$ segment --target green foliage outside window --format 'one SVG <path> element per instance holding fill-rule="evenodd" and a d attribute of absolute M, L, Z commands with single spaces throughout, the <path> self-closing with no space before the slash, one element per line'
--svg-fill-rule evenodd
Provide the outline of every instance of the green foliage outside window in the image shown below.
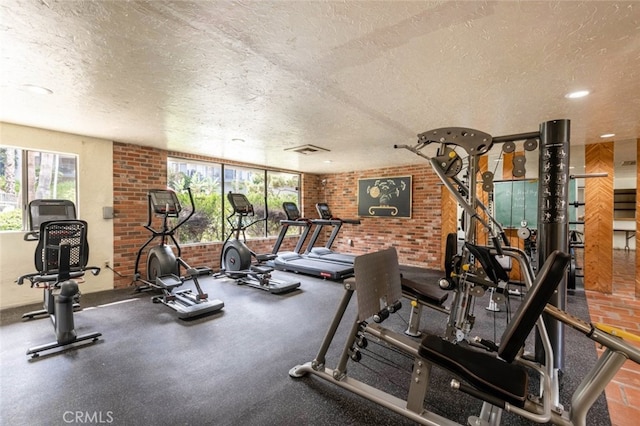
<path fill-rule="evenodd" d="M 254 207 L 255 215 L 246 219 L 244 224 L 265 217 L 265 192 L 268 203 L 268 221 L 259 222 L 247 229 L 245 234 L 247 238 L 257 238 L 277 235 L 280 230 L 280 220 L 286 218 L 281 204 L 285 201 L 299 202 L 299 174 L 269 171 L 208 163 L 203 163 L 171 158 L 168 161 L 168 186 L 176 192 L 184 210 L 183 214 L 188 214 L 190 205 L 186 188 L 190 188 L 195 202 L 196 212 L 177 232 L 180 243 L 198 243 L 222 241 L 227 237 L 230 227 L 227 217 L 231 215 L 231 208 L 225 194 L 230 191 L 244 193 Z M 266 192 L 265 189 L 265 174 L 267 179 Z M 238 219 L 232 217 L 232 222 Z"/>
<path fill-rule="evenodd" d="M 19 148 L 0 146 L 0 231 L 17 231 L 26 229 L 27 221 L 23 214 L 23 206 L 35 199 L 61 199 L 73 201 L 77 206 L 77 157 L 72 154 L 66 154 L 25 150 Z"/>

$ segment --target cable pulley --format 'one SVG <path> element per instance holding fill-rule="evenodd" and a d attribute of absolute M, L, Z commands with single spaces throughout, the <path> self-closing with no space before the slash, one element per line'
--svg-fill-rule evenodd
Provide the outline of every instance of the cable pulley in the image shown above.
<path fill-rule="evenodd" d="M 527 151 L 534 151 L 537 149 L 538 145 L 538 140 L 536 139 L 529 139 L 524 142 L 524 149 Z"/>
<path fill-rule="evenodd" d="M 506 153 L 512 153 L 515 151 L 516 147 L 515 143 L 513 142 L 507 142 L 503 144 L 503 152 Z"/>
<path fill-rule="evenodd" d="M 512 160 L 513 166 L 512 173 L 514 177 L 524 177 L 526 173 L 525 162 L 526 164 L 526 157 L 523 155 L 515 155 Z"/>

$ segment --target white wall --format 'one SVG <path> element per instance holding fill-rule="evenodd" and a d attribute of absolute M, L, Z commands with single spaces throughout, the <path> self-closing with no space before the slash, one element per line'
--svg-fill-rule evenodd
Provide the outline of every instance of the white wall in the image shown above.
<path fill-rule="evenodd" d="M 637 159 L 637 141 L 635 140 L 617 140 L 614 144 L 614 163 L 615 167 L 614 178 L 614 189 L 636 189 L 637 185 L 637 165 L 622 165 L 625 161 Z M 625 232 L 619 231 L 614 233 L 613 245 L 614 249 L 623 249 L 627 243 L 631 250 L 636 250 L 636 237 L 631 237 L 629 241 L 625 241 Z M 614 220 L 614 230 L 636 230 L 636 224 L 635 220 Z M 636 215 L 640 213 L 636 211 Z"/>
<path fill-rule="evenodd" d="M 106 206 L 113 207 L 113 153 L 111 141 L 9 124 L 0 122 L 0 144 L 29 149 L 78 154 L 79 178 L 78 217 L 88 222 L 90 254 L 89 264 L 102 267 L 107 259 L 112 265 L 113 253 L 113 224 L 111 219 L 102 219 L 102 208 Z M 42 301 L 42 290 L 30 288 L 28 282 L 20 287 L 14 282 L 18 276 L 35 271 L 34 260 L 35 243 L 23 241 L 24 232 L 0 232 L 0 309 Z M 81 291 L 87 293 L 113 288 L 113 272 L 104 268 L 97 277 L 89 273 L 85 275 L 86 282 L 80 285 Z"/>

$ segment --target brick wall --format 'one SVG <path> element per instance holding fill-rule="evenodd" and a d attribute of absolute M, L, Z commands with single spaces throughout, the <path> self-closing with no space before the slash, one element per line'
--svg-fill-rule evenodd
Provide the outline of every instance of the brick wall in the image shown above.
<path fill-rule="evenodd" d="M 167 188 L 167 157 L 171 156 L 204 161 L 223 162 L 218 159 L 194 155 L 171 152 L 145 147 L 114 142 L 113 146 L 114 222 L 114 255 L 113 268 L 124 276 L 114 278 L 114 287 L 119 288 L 133 285 L 133 278 L 137 253 L 140 247 L 148 240 L 150 233 L 143 227 L 147 221 L 147 192 L 150 188 Z M 182 258 L 192 266 L 208 266 L 215 270 L 219 269 L 222 243 L 182 245 Z M 274 243 L 274 238 L 251 240 L 248 244 L 251 249 L 258 253 L 271 253 Z M 292 250 L 298 237 L 287 237 L 280 250 Z M 139 269 L 143 277 L 146 276 L 146 257 L 143 253 L 140 261 Z M 309 176 L 312 185 L 317 177 Z M 237 165 L 250 166 L 246 164 L 232 163 Z M 304 186 L 305 177 L 301 178 Z M 316 201 L 311 200 L 313 207 Z"/>
<path fill-rule="evenodd" d="M 335 216 L 345 218 L 357 218 L 357 179 L 364 178 L 413 175 L 412 194 L 413 200 L 411 219 L 391 218 L 361 218 L 361 225 L 344 225 L 333 248 L 338 251 L 360 254 L 392 246 L 397 247 L 401 263 L 406 264 L 441 269 L 441 185 L 437 177 L 426 164 L 415 166 L 326 175 L 302 174 L 301 179 L 301 210 L 304 217 L 317 217 L 315 203 L 328 202 Z M 114 286 L 118 288 L 132 285 L 135 261 L 138 250 L 149 239 L 149 233 L 143 226 L 147 220 L 147 191 L 152 188 L 164 188 L 167 184 L 167 157 L 172 156 L 207 161 L 223 162 L 221 160 L 194 155 L 188 155 L 133 145 L 114 143 L 114 268 L 124 276 L 115 278 Z M 218 270 L 222 243 L 182 245 L 182 257 L 193 266 L 207 266 Z M 259 253 L 271 252 L 274 242 L 273 238 L 251 240 L 248 244 L 251 249 Z M 291 250 L 295 244 L 297 236 L 286 238 L 281 250 Z M 143 254 L 140 264 L 140 271 L 144 277 L 146 258 Z M 325 241 L 328 230 L 319 243 Z"/>
<path fill-rule="evenodd" d="M 328 202 L 334 216 L 342 218 L 357 218 L 357 188 L 358 180 L 364 178 L 403 176 L 412 175 L 412 218 L 378 218 L 362 217 L 360 225 L 344 225 L 333 247 L 336 251 L 361 254 L 393 246 L 397 248 L 401 264 L 438 269 L 442 269 L 441 235 L 442 231 L 441 184 L 439 179 L 427 164 L 320 176 L 318 186 L 313 187 L 318 195 L 318 201 Z M 315 206 L 311 209 L 315 214 Z"/>
<path fill-rule="evenodd" d="M 143 227 L 147 220 L 147 201 L 146 196 L 148 189 L 166 187 L 167 173 L 167 155 L 165 151 L 144 147 L 119 143 L 113 143 L 114 225 L 114 269 L 125 276 L 121 277 L 115 276 L 114 283 L 115 288 L 129 286 L 133 281 L 134 265 L 138 249 L 148 238 L 149 234 Z"/>

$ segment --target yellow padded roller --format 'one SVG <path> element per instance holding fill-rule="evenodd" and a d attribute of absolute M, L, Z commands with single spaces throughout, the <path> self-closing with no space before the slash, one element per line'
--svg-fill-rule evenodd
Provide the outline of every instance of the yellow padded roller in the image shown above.
<path fill-rule="evenodd" d="M 599 323 L 594 323 L 594 326 L 600 330 L 623 339 L 631 341 L 640 342 L 640 336 L 634 334 L 607 324 Z"/>

